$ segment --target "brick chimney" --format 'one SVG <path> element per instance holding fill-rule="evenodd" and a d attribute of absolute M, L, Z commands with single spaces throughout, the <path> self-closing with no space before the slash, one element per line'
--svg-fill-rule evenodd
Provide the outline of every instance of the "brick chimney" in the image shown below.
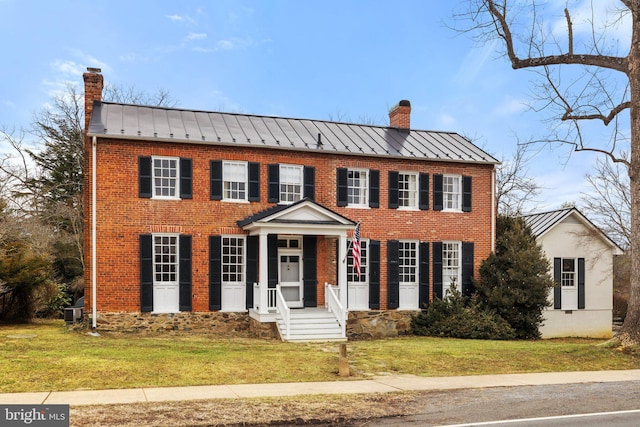
<path fill-rule="evenodd" d="M 410 121 L 411 105 L 408 100 L 402 100 L 389 111 L 390 127 L 397 128 L 401 130 L 410 130 Z"/>
<path fill-rule="evenodd" d="M 86 72 L 83 74 L 84 84 L 84 92 L 85 100 L 84 98 L 85 114 L 85 132 L 88 131 L 88 128 L 91 117 L 94 101 L 101 101 L 102 97 L 103 83 L 103 76 L 100 68 L 94 68 L 88 67 Z"/>

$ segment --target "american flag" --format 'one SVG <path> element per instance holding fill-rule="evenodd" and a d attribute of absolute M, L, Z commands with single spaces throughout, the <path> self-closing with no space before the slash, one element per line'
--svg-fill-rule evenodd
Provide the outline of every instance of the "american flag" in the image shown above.
<path fill-rule="evenodd" d="M 359 280 L 361 272 L 361 254 L 360 231 L 360 223 L 357 223 L 354 232 L 352 246 L 352 251 L 354 271 L 355 271 L 357 280 Z"/>

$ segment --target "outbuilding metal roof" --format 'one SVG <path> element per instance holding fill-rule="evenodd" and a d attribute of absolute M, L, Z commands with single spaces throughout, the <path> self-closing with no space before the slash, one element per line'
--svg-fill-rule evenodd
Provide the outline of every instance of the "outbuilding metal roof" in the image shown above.
<path fill-rule="evenodd" d="M 347 154 L 363 156 L 379 156 L 409 158 L 436 161 L 495 164 L 500 162 L 457 133 L 419 130 L 405 130 L 389 127 L 327 121 L 229 113 L 199 111 L 95 101 L 88 132 L 90 136 L 152 141 L 247 146 L 292 150 Z"/>

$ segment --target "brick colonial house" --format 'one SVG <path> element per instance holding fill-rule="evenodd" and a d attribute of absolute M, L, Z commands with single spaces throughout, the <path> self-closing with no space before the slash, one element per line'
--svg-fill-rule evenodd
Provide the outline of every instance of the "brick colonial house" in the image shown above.
<path fill-rule="evenodd" d="M 410 316 L 433 299 L 441 297 L 453 279 L 466 292 L 472 276 L 492 250 L 495 218 L 494 170 L 498 161 L 456 133 L 423 131 L 410 129 L 410 102 L 402 101 L 389 112 L 389 127 L 121 104 L 101 101 L 103 78 L 98 69 L 90 69 L 84 74 L 86 117 L 85 175 L 86 265 L 86 312 L 99 329 L 207 329 L 219 331 L 247 331 L 290 339 L 345 339 L 349 336 L 391 336 L 408 331 Z M 357 275 L 350 245 L 356 224 L 361 226 L 361 272 Z"/>

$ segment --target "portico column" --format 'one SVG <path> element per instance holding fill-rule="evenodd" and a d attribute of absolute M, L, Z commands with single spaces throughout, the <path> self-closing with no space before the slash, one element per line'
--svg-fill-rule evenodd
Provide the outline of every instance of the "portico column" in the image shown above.
<path fill-rule="evenodd" d="M 338 266 L 338 281 L 337 285 L 339 286 L 339 298 L 342 305 L 346 310 L 347 306 L 347 264 L 346 260 L 347 248 L 347 238 L 345 234 L 339 236 L 338 254 L 338 258 L 337 262 Z"/>
<path fill-rule="evenodd" d="M 258 312 L 261 314 L 268 314 L 268 241 L 266 232 L 261 231 L 259 237 L 259 307 Z"/>

